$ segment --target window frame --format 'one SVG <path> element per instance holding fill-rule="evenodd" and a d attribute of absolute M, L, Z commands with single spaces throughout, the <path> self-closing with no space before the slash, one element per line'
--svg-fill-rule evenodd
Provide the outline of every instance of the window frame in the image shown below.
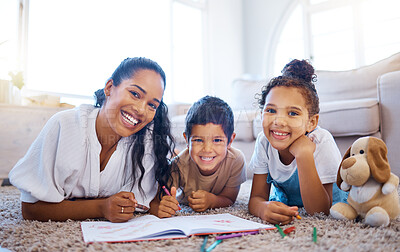
<path fill-rule="evenodd" d="M 311 22 L 311 16 L 316 13 L 347 6 L 352 8 L 352 18 L 354 27 L 353 27 L 352 32 L 354 36 L 354 52 L 355 68 L 361 67 L 367 64 L 366 59 L 366 55 L 365 40 L 363 32 L 362 10 L 361 5 L 368 0 L 328 0 L 311 5 L 310 0 L 293 0 L 288 6 L 275 27 L 271 37 L 266 47 L 267 52 L 265 61 L 266 67 L 263 69 L 267 69 L 266 76 L 274 76 L 274 66 L 276 55 L 275 53 L 281 36 L 282 31 L 293 12 L 299 5 L 303 11 L 303 18 L 304 54 L 306 58 L 313 62 L 314 56 L 314 49 L 312 37 Z"/>

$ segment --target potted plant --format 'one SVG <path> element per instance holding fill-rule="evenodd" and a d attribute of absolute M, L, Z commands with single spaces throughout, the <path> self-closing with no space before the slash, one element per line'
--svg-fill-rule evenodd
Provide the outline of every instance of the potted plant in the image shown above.
<path fill-rule="evenodd" d="M 12 72 L 10 70 L 9 75 L 11 77 L 11 81 L 12 85 L 11 88 L 12 88 L 11 92 L 10 103 L 19 105 L 20 103 L 21 105 L 21 90 L 23 87 L 25 83 L 24 82 L 23 73 L 22 71 Z"/>
<path fill-rule="evenodd" d="M 20 90 L 21 90 L 24 85 L 23 71 L 19 71 L 15 73 L 10 71 L 9 74 L 9 75 L 11 78 L 11 80 L 12 84 Z"/>

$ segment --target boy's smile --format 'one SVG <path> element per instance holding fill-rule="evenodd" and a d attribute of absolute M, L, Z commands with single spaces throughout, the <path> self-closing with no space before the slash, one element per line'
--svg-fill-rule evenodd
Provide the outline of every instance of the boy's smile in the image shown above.
<path fill-rule="evenodd" d="M 211 123 L 204 125 L 194 125 L 192 128 L 191 135 L 188 139 L 184 132 L 184 136 L 188 145 L 189 153 L 191 158 L 197 165 L 201 174 L 206 176 L 214 174 L 217 169 L 226 156 L 227 152 L 231 145 L 234 136 L 234 134 L 229 142 L 221 126 Z"/>

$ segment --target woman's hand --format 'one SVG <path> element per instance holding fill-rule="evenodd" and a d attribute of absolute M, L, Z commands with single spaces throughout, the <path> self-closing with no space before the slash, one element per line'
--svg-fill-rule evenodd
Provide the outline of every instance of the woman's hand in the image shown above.
<path fill-rule="evenodd" d="M 283 203 L 274 201 L 266 201 L 262 207 L 261 208 L 258 216 L 262 219 L 269 222 L 273 224 L 285 225 L 293 221 L 294 217 L 298 215 L 298 207 L 296 206 L 289 207 Z"/>
<path fill-rule="evenodd" d="M 105 200 L 105 202 L 102 208 L 102 212 L 104 217 L 112 222 L 125 222 L 129 220 L 133 217 L 133 214 L 137 205 L 137 200 L 132 192 L 123 191 L 111 196 Z"/>
<path fill-rule="evenodd" d="M 158 207 L 158 209 L 157 216 L 160 218 L 167 218 L 172 216 L 176 214 L 176 210 L 177 212 L 179 209 L 179 203 L 176 198 L 176 193 L 177 191 L 175 187 L 172 187 L 171 190 L 171 196 L 165 195 L 167 196 L 163 196 Z"/>

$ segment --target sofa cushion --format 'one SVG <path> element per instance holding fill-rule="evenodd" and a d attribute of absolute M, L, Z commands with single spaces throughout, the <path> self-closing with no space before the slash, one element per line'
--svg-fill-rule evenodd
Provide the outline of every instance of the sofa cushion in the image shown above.
<path fill-rule="evenodd" d="M 233 81 L 232 86 L 232 101 L 229 103 L 233 110 L 254 110 L 258 108 L 258 100 L 256 99 L 256 95 L 261 93 L 261 88 L 267 83 L 266 80 L 260 79 L 251 79 L 241 78 Z"/>
<path fill-rule="evenodd" d="M 171 132 L 174 137 L 177 144 L 184 144 L 185 142 L 185 138 L 183 137 L 183 133 L 185 129 L 185 119 L 186 115 L 180 115 L 176 116 L 173 116 L 171 119 Z"/>
<path fill-rule="evenodd" d="M 239 111 L 234 111 L 235 123 L 235 129 L 236 137 L 235 141 L 244 141 L 248 142 L 256 140 L 255 139 L 253 132 L 253 122 L 258 113 L 257 110 L 237 110 Z"/>
<path fill-rule="evenodd" d="M 263 129 L 262 125 L 261 114 L 259 113 L 256 117 L 253 122 L 253 137 L 256 139 L 258 135 Z"/>
<path fill-rule="evenodd" d="M 377 78 L 384 73 L 400 70 L 400 52 L 387 58 L 370 65 L 353 70 L 343 71 L 327 71 L 317 70 L 316 73 L 317 77 L 316 88 L 319 94 L 320 102 L 327 102 L 331 101 L 355 99 L 370 98 L 377 98 Z"/>
<path fill-rule="evenodd" d="M 324 102 L 320 104 L 319 125 L 331 132 L 333 136 L 337 137 L 342 136 L 349 136 L 358 135 L 360 136 L 373 134 L 379 131 L 379 108 L 377 98 L 367 98 L 363 99 L 340 101 Z"/>

